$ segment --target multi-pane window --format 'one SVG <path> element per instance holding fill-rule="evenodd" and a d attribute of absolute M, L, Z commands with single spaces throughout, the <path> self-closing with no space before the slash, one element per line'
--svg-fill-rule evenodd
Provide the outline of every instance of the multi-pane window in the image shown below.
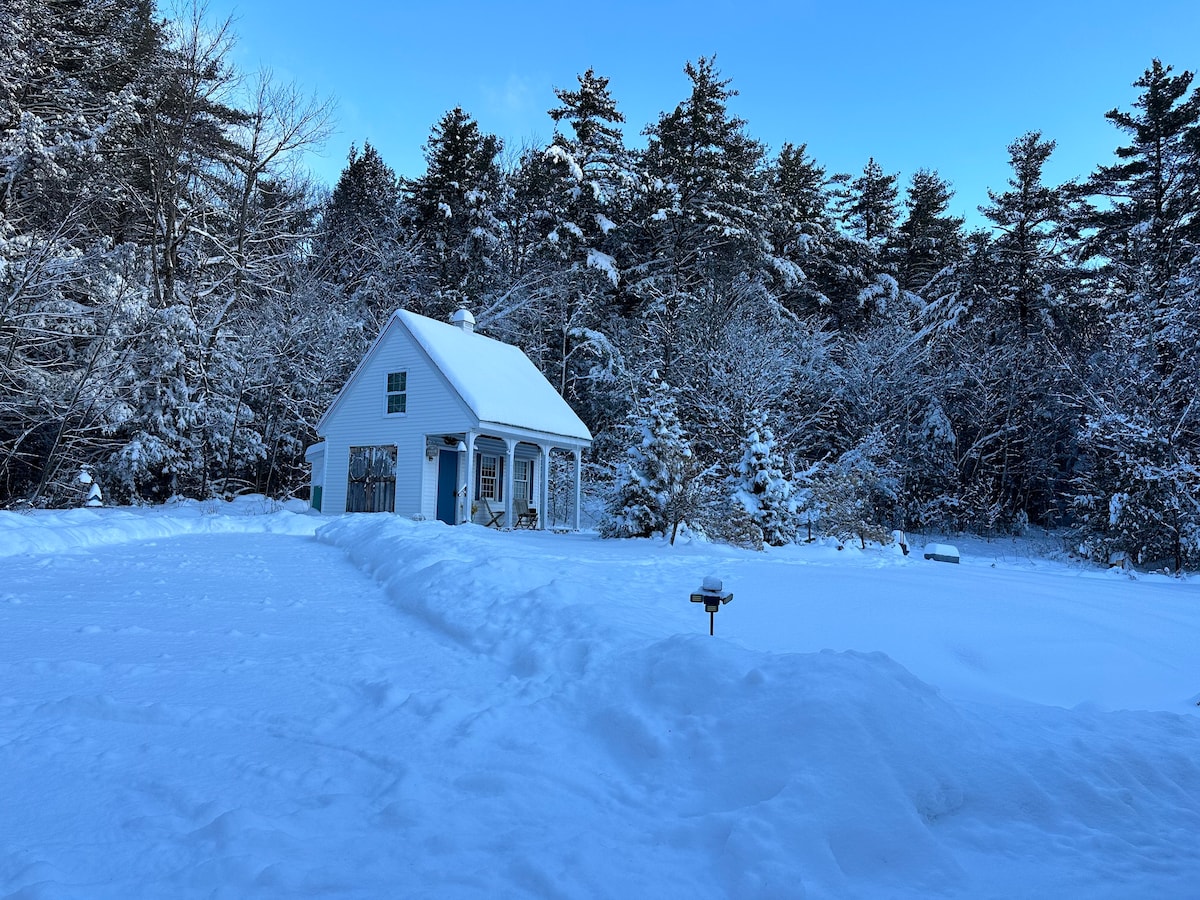
<path fill-rule="evenodd" d="M 407 404 L 406 400 L 407 396 L 406 372 L 395 372 L 387 374 L 386 407 L 387 414 L 401 414 L 406 413 Z"/>
<path fill-rule="evenodd" d="M 530 476 L 532 464 L 530 460 L 516 459 L 514 463 L 513 476 L 514 481 L 513 488 L 513 499 L 531 501 L 530 484 Z"/>
<path fill-rule="evenodd" d="M 500 469 L 498 456 L 481 455 L 479 471 L 479 496 L 484 499 L 493 500 L 501 500 L 499 475 Z"/>

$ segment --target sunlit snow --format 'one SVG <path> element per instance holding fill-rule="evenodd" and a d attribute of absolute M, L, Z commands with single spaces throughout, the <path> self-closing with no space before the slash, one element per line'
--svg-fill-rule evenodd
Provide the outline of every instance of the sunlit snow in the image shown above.
<path fill-rule="evenodd" d="M 1086 568 L 1028 542 L 955 540 L 961 565 L 924 560 L 919 538 L 908 557 L 895 548 L 843 549 L 824 543 L 754 552 L 696 542 L 604 541 L 590 534 L 508 533 L 375 516 L 323 518 L 249 501 L 0 515 L 0 845 L 0 896 L 96 898 L 161 897 L 1187 897 L 1200 882 L 1195 836 L 1200 833 L 1200 590 L 1194 580 Z M 688 598 L 711 575 L 735 593 L 708 636 L 708 615 Z"/>

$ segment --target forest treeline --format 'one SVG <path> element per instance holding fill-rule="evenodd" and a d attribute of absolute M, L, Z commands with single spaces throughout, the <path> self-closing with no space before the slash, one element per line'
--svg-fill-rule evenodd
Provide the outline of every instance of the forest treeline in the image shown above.
<path fill-rule="evenodd" d="M 190 11 L 167 20 L 150 0 L 0 0 L 0 409 L 0 509 L 78 503 L 80 467 L 92 470 L 110 499 L 132 502 L 253 490 L 277 496 L 305 491 L 304 453 L 318 418 L 391 312 L 402 307 L 439 318 L 466 305 L 484 333 L 520 345 L 597 434 L 588 469 L 592 489 L 606 497 L 605 534 L 672 533 L 681 525 L 725 541 L 780 544 L 812 532 L 870 541 L 899 528 L 989 532 L 1038 526 L 1069 530 L 1074 544 L 1101 561 L 1115 554 L 1176 569 L 1200 564 L 1200 102 L 1191 73 L 1151 60 L 1132 108 L 1109 111 L 1116 152 L 1082 181 L 1047 185 L 1043 174 L 1054 136 L 1030 131 L 1009 144 L 1010 179 L 978 200 L 988 227 L 971 230 L 949 212 L 953 189 L 930 164 L 904 184 L 873 156 L 857 174 L 828 173 L 799 141 L 770 152 L 727 107 L 735 91 L 710 57 L 687 63 L 679 101 L 631 141 L 606 77 L 589 69 L 550 98 L 554 138 L 547 146 L 507 148 L 459 107 L 432 123 L 420 177 L 400 178 L 372 146 L 354 147 L 334 189 L 316 186 L 299 166 L 304 151 L 323 140 L 330 109 L 294 87 L 232 69 L 229 30 Z"/>

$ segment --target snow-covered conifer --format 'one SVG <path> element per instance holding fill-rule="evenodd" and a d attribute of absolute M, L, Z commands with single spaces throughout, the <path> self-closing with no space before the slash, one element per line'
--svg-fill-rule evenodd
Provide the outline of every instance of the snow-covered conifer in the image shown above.
<path fill-rule="evenodd" d="M 850 181 L 848 187 L 840 196 L 838 207 L 843 223 L 857 236 L 868 243 L 877 244 L 887 240 L 891 235 L 897 219 L 897 174 L 887 175 L 880 164 L 872 157 L 865 166 L 862 174 Z"/>
<path fill-rule="evenodd" d="M 625 429 L 632 441 L 618 465 L 615 479 L 607 503 L 607 514 L 601 525 L 601 533 L 610 537 L 647 537 L 657 533 L 674 536 L 674 532 L 685 517 L 693 457 L 688 437 L 679 420 L 674 389 L 652 373 L 653 386 L 649 395 L 631 414 Z"/>
<path fill-rule="evenodd" d="M 739 464 L 734 495 L 761 533 L 763 542 L 773 546 L 782 546 L 794 539 L 796 506 L 792 494 L 792 483 L 783 475 L 783 461 L 777 449 L 774 434 L 764 415 L 759 414 L 746 437 L 744 455 Z"/>

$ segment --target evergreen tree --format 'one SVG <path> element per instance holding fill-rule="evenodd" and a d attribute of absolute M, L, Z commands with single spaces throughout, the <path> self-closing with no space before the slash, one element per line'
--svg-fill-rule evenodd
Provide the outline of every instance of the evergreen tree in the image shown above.
<path fill-rule="evenodd" d="M 601 524 L 601 533 L 607 537 L 649 537 L 656 533 L 669 534 L 673 544 L 677 529 L 686 516 L 692 475 L 692 453 L 688 437 L 679 419 L 674 389 L 652 372 L 653 387 L 645 402 L 632 412 L 625 429 L 633 439 L 617 469 L 616 477 L 609 494 L 605 519 Z"/>
<path fill-rule="evenodd" d="M 763 146 L 745 134 L 745 121 L 728 113 L 727 102 L 737 94 L 716 70 L 713 58 L 703 58 L 684 67 L 692 85 L 689 97 L 647 129 L 648 145 L 641 159 L 644 191 L 639 200 L 640 240 L 636 250 L 642 262 L 630 271 L 630 292 L 639 299 L 649 345 L 655 349 L 663 376 L 670 377 L 681 356 L 681 332 L 690 316 L 728 318 L 738 293 L 732 286 L 748 272 L 758 272 L 765 244 L 758 208 L 761 194 Z"/>
<path fill-rule="evenodd" d="M 829 182 L 824 169 L 808 156 L 806 145 L 795 146 L 786 142 L 767 172 L 766 198 L 769 205 L 766 227 L 771 281 L 785 307 L 796 314 L 811 314 L 831 304 L 823 289 L 832 281 L 831 248 L 838 238 L 829 210 Z"/>
<path fill-rule="evenodd" d="M 692 84 L 690 96 L 646 131 L 649 140 L 643 161 L 646 177 L 663 186 L 654 193 L 660 203 L 652 220 L 666 222 L 674 272 L 682 277 L 684 286 L 691 286 L 695 277 L 708 275 L 717 261 L 727 262 L 736 252 L 757 248 L 759 233 L 755 208 L 760 185 L 760 170 L 765 148 L 745 133 L 745 120 L 728 114 L 727 102 L 738 94 L 717 72 L 714 59 L 701 57 L 696 64 L 688 63 L 684 69 Z"/>
<path fill-rule="evenodd" d="M 593 69 L 589 69 L 578 77 L 579 90 L 556 89 L 555 94 L 561 104 L 548 112 L 556 126 L 556 136 L 549 153 L 568 169 L 577 186 L 572 192 L 585 210 L 601 208 L 612 205 L 623 183 L 630 177 L 628 155 L 624 147 L 621 126 L 625 119 L 608 89 L 609 79 L 596 75 Z M 564 121 L 571 126 L 572 136 L 565 135 L 557 129 Z M 565 151 L 565 155 L 554 150 L 555 146 Z"/>
<path fill-rule="evenodd" d="M 1117 305 L 1131 304 L 1142 309 L 1154 323 L 1162 364 L 1170 367 L 1172 351 L 1164 342 L 1169 308 L 1167 300 L 1175 280 L 1194 254 L 1200 235 L 1200 91 L 1190 90 L 1194 74 L 1186 71 L 1172 77 L 1172 68 L 1156 60 L 1133 85 L 1143 89 L 1131 112 L 1113 109 L 1105 115 L 1131 142 L 1116 149 L 1117 164 L 1100 166 L 1084 186 L 1087 193 L 1104 201 L 1089 216 L 1086 224 L 1096 232 L 1085 248 L 1103 262 L 1102 274 L 1111 278 L 1121 294 Z"/>
<path fill-rule="evenodd" d="M 933 394 L 957 437 L 958 496 L 937 501 L 943 513 L 966 527 L 992 528 L 1024 520 L 1053 526 L 1064 514 L 1062 502 L 1075 449 L 1073 426 L 1079 416 L 1070 399 L 1074 391 L 1071 360 L 1084 336 L 1078 269 L 1070 257 L 1071 186 L 1051 187 L 1043 184 L 1042 169 L 1055 145 L 1032 131 L 1008 145 L 1012 173 L 1007 192 L 989 191 L 990 204 L 980 208 L 995 230 L 967 235 L 965 256 L 935 280 L 935 293 L 922 313 L 930 339 L 931 371 L 950 372 Z"/>
<path fill-rule="evenodd" d="M 513 186 L 514 201 L 535 197 L 536 206 L 525 200 L 522 231 L 539 240 L 544 265 L 536 277 L 537 301 L 519 321 L 519 332 L 536 339 L 536 359 L 563 395 L 584 403 L 588 363 L 585 357 L 591 337 L 623 288 L 620 260 L 623 244 L 619 232 L 628 215 L 628 197 L 634 177 L 629 153 L 624 147 L 620 125 L 625 121 L 608 89 L 608 80 L 590 69 L 578 77 L 578 90 L 555 89 L 560 105 L 548 111 L 556 126 L 553 140 L 543 153 L 524 158 Z"/>
<path fill-rule="evenodd" d="M 347 163 L 323 209 L 321 235 L 314 252 L 314 262 L 319 268 L 319 277 L 327 283 L 331 299 L 362 321 L 361 336 L 353 342 L 361 351 L 391 313 L 400 308 L 414 308 L 424 312 L 424 281 L 420 276 L 419 261 L 412 242 L 401 228 L 402 201 L 400 180 L 368 141 L 360 151 L 352 145 Z"/>
<path fill-rule="evenodd" d="M 1116 150 L 1118 163 L 1099 167 L 1084 188 L 1102 201 L 1084 220 L 1093 231 L 1084 248 L 1100 260 L 1092 273 L 1107 291 L 1104 320 L 1111 331 L 1090 358 L 1082 398 L 1086 416 L 1080 434 L 1079 494 L 1086 539 L 1102 552 L 1123 551 L 1142 563 L 1164 562 L 1175 569 L 1196 563 L 1200 522 L 1200 408 L 1200 292 L 1196 291 L 1200 237 L 1200 92 L 1191 88 L 1193 73 L 1172 74 L 1157 58 L 1134 85 L 1143 89 L 1131 113 L 1113 109 L 1106 116 L 1130 141 Z"/>
<path fill-rule="evenodd" d="M 851 180 L 848 175 L 833 176 L 832 183 L 841 186 L 834 189 L 835 212 L 845 231 L 828 242 L 824 270 L 819 276 L 823 295 L 827 302 L 826 311 L 832 315 L 836 327 L 847 330 L 859 330 L 868 325 L 876 315 L 887 313 L 888 306 L 899 298 L 899 285 L 884 254 L 885 247 L 892 238 L 897 216 L 897 176 L 885 174 L 879 164 L 872 157 L 859 177 Z"/>
<path fill-rule="evenodd" d="M 979 209 L 992 222 L 997 234 L 991 252 L 1000 316 L 1016 323 L 1019 338 L 1024 341 L 1033 329 L 1043 330 L 1054 327 L 1055 319 L 1070 313 L 1069 303 L 1078 272 L 1067 257 L 1070 250 L 1066 226 L 1070 218 L 1069 186 L 1049 187 L 1042 182 L 1042 168 L 1055 147 L 1055 141 L 1044 141 L 1039 132 L 1029 132 L 1009 145 L 1008 150 L 1013 173 L 1009 180 L 1009 190 L 1002 193 L 989 191 L 990 204 Z"/>
<path fill-rule="evenodd" d="M 898 281 L 903 289 L 925 296 L 936 276 L 959 259 L 963 251 L 961 230 L 965 219 L 946 214 L 953 194 L 949 184 L 932 171 L 920 168 L 913 176 L 905 201 L 907 216 L 894 235 L 893 248 Z"/>
<path fill-rule="evenodd" d="M 380 236 L 394 238 L 397 232 L 400 198 L 400 181 L 372 145 L 366 141 L 361 152 L 352 144 L 345 168 L 342 172 L 324 209 L 322 246 L 318 254 L 331 269 L 331 274 L 352 291 L 377 264 L 380 254 L 375 250 Z"/>
<path fill-rule="evenodd" d="M 0 35 L 0 505 L 16 497 L 43 504 L 70 493 L 69 477 L 83 462 L 94 462 L 112 445 L 111 432 L 126 406 L 127 375 L 142 330 L 145 297 L 138 255 L 124 243 L 133 231 L 129 226 L 145 198 L 130 198 L 121 187 L 136 180 L 129 151 L 144 87 L 143 65 L 162 53 L 161 35 L 149 17 L 148 5 L 98 2 L 51 3 L 40 0 L 19 0 L 4 5 Z"/>
<path fill-rule="evenodd" d="M 580 267 L 592 268 L 614 291 L 620 284 L 619 270 L 614 255 L 616 241 L 609 237 L 625 216 L 624 201 L 634 177 L 619 125 L 625 121 L 608 90 L 608 79 L 598 76 L 590 69 L 578 78 L 579 91 L 556 89 L 555 93 L 562 105 L 548 111 L 557 127 L 565 121 L 571 126 L 573 137 L 557 131 L 544 156 L 554 164 L 560 178 L 555 191 L 556 221 L 552 238 L 577 271 Z"/>
<path fill-rule="evenodd" d="M 1094 392 L 1079 435 L 1083 458 L 1076 480 L 1075 510 L 1084 544 L 1098 561 L 1105 562 L 1113 553 L 1124 553 L 1134 563 L 1178 570 L 1200 564 L 1200 416 L 1194 408 L 1196 401 L 1178 412 L 1168 384 L 1146 378 L 1150 361 L 1144 358 L 1146 335 L 1116 332 L 1111 346 L 1097 353 L 1089 368 L 1094 384 L 1103 372 L 1103 389 Z"/>
<path fill-rule="evenodd" d="M 783 461 L 777 450 L 773 431 L 767 423 L 765 415 L 759 414 L 746 437 L 744 454 L 738 468 L 735 496 L 761 535 L 762 541 L 772 546 L 781 546 L 794 540 L 796 507 L 791 482 L 783 475 Z"/>
<path fill-rule="evenodd" d="M 869 244 L 878 245 L 890 238 L 898 216 L 897 207 L 898 191 L 896 174 L 887 175 L 872 156 L 859 177 L 849 180 L 848 187 L 842 190 L 838 199 L 838 209 L 843 225 L 853 234 Z"/>
<path fill-rule="evenodd" d="M 427 168 L 424 176 L 407 182 L 405 188 L 411 208 L 409 227 L 425 249 L 429 270 L 441 309 L 435 311 L 440 318 L 462 305 L 481 307 L 495 286 L 495 268 L 501 229 L 495 213 L 504 182 L 497 158 L 503 146 L 498 137 L 481 131 L 476 121 L 459 106 L 446 113 L 433 127 L 424 149 Z"/>

